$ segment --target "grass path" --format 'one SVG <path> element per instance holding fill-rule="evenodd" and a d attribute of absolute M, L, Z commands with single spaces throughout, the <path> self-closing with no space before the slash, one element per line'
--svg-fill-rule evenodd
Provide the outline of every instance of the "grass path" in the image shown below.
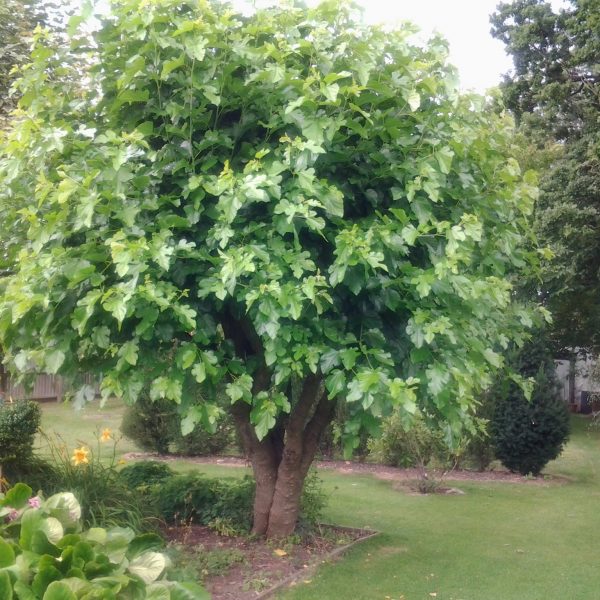
<path fill-rule="evenodd" d="M 600 431 L 589 431 L 586 420 L 574 417 L 572 438 L 562 457 L 548 466 L 547 473 L 570 478 L 566 483 L 545 482 L 537 485 L 461 481 L 453 484 L 464 491 L 464 495 L 413 495 L 394 488 L 393 482 L 379 480 L 369 475 L 343 475 L 322 470 L 321 475 L 331 498 L 325 517 L 328 522 L 357 527 L 372 527 L 382 534 L 357 547 L 336 563 L 323 565 L 315 576 L 278 596 L 279 600 L 514 600 L 600 600 Z M 119 429 L 120 408 L 116 406 L 107 411 L 87 411 L 71 418 L 62 406 L 46 405 L 44 409 L 44 427 L 62 432 L 64 439 L 93 444 L 95 427 Z M 211 475 L 226 476 L 241 474 L 244 470 L 212 465 L 193 465 Z M 132 444 L 125 440 L 118 445 L 120 454 L 136 450 Z M 192 468 L 191 464 L 182 461 L 177 464 L 182 469 Z"/>

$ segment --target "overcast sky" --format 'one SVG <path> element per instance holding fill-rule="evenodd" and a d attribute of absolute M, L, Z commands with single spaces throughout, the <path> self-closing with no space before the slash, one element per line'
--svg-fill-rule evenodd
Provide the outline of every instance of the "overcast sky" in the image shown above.
<path fill-rule="evenodd" d="M 472 89 L 481 93 L 500 82 L 502 74 L 508 71 L 512 65 L 510 58 L 504 53 L 504 45 L 490 35 L 489 17 L 501 0 L 355 0 L 365 8 L 365 17 L 368 22 L 391 24 L 405 20 L 411 21 L 418 25 L 425 34 L 437 30 L 450 42 L 450 60 L 459 68 L 462 89 Z M 231 0 L 235 5 L 274 4 L 268 0 Z M 556 8 L 561 4 L 561 0 L 550 0 Z M 311 5 L 318 4 L 318 0 L 304 0 Z"/>

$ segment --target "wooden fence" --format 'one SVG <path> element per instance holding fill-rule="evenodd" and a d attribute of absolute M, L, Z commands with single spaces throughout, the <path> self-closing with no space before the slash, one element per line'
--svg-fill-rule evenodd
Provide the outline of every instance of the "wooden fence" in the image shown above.
<path fill-rule="evenodd" d="M 0 371 L 0 394 L 5 397 L 15 400 L 25 399 L 44 400 L 62 400 L 66 389 L 63 380 L 60 376 L 41 374 L 36 377 L 33 388 L 28 392 L 22 385 L 18 385 L 12 381 L 9 375 L 3 371 Z M 98 393 L 98 384 L 91 375 L 84 375 L 84 383 L 94 386 Z"/>

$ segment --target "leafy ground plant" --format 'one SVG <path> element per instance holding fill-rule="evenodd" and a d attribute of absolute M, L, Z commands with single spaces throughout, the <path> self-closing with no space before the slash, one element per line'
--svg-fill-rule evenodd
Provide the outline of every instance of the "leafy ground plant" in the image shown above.
<path fill-rule="evenodd" d="M 162 578 L 168 564 L 167 556 L 157 550 L 163 546 L 163 540 L 155 534 L 137 535 L 132 529 L 118 527 L 107 529 L 96 527 L 85 530 L 81 528 L 81 506 L 71 492 L 58 493 L 46 499 L 32 495 L 32 489 L 24 484 L 18 484 L 0 496 L 0 599 L 5 600 L 35 598 L 43 600 L 76 600 L 86 598 L 101 600 L 113 600 L 117 598 L 160 598 L 166 600 L 206 600 L 210 597 L 200 585 L 190 582 L 180 583 Z"/>

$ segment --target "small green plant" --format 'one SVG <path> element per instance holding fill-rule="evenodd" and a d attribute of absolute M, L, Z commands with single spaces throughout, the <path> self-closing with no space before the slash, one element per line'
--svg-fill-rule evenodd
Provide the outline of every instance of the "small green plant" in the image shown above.
<path fill-rule="evenodd" d="M 270 580 L 265 576 L 257 576 L 252 578 L 245 581 L 242 587 L 243 591 L 253 591 L 258 593 L 265 590 L 269 588 L 271 584 Z"/>
<path fill-rule="evenodd" d="M 445 463 L 450 461 L 450 453 L 444 441 L 442 432 L 429 427 L 422 417 L 415 418 L 411 426 L 407 428 L 400 413 L 396 412 L 383 421 L 381 435 L 370 442 L 371 457 L 384 464 L 397 467 L 427 467 L 431 462 Z"/>
<path fill-rule="evenodd" d="M 230 519 L 219 517 L 217 517 L 208 522 L 207 526 L 214 531 L 220 535 L 226 537 L 234 537 L 240 534 L 240 531 Z"/>
<path fill-rule="evenodd" d="M 300 525 L 305 529 L 314 527 L 321 519 L 323 511 L 327 504 L 327 496 L 323 489 L 323 484 L 322 480 L 315 469 L 311 469 L 306 477 L 300 503 Z"/>
<path fill-rule="evenodd" d="M 180 581 L 180 580 L 193 579 L 199 581 L 204 581 L 208 578 L 225 574 L 231 567 L 237 564 L 245 564 L 247 560 L 244 552 L 236 548 L 229 548 L 208 550 L 201 544 L 192 546 L 182 543 L 172 543 L 167 547 L 166 552 L 174 565 L 168 569 L 169 579 Z"/>
<path fill-rule="evenodd" d="M 14 597 L 21 599 L 72 600 L 79 598 L 106 600 L 118 598 L 160 598 L 164 600 L 176 600 L 184 597 L 189 600 L 208 600 L 208 593 L 196 583 L 170 581 L 164 577 L 169 562 L 164 554 L 158 551 L 163 545 L 162 539 L 154 534 L 136 535 L 131 528 L 94 528 L 86 530 L 81 527 L 81 506 L 72 493 L 63 492 L 50 496 L 47 500 L 33 495 L 30 486 L 20 483 L 4 494 L 0 494 L 0 598 L 8 600 Z"/>

